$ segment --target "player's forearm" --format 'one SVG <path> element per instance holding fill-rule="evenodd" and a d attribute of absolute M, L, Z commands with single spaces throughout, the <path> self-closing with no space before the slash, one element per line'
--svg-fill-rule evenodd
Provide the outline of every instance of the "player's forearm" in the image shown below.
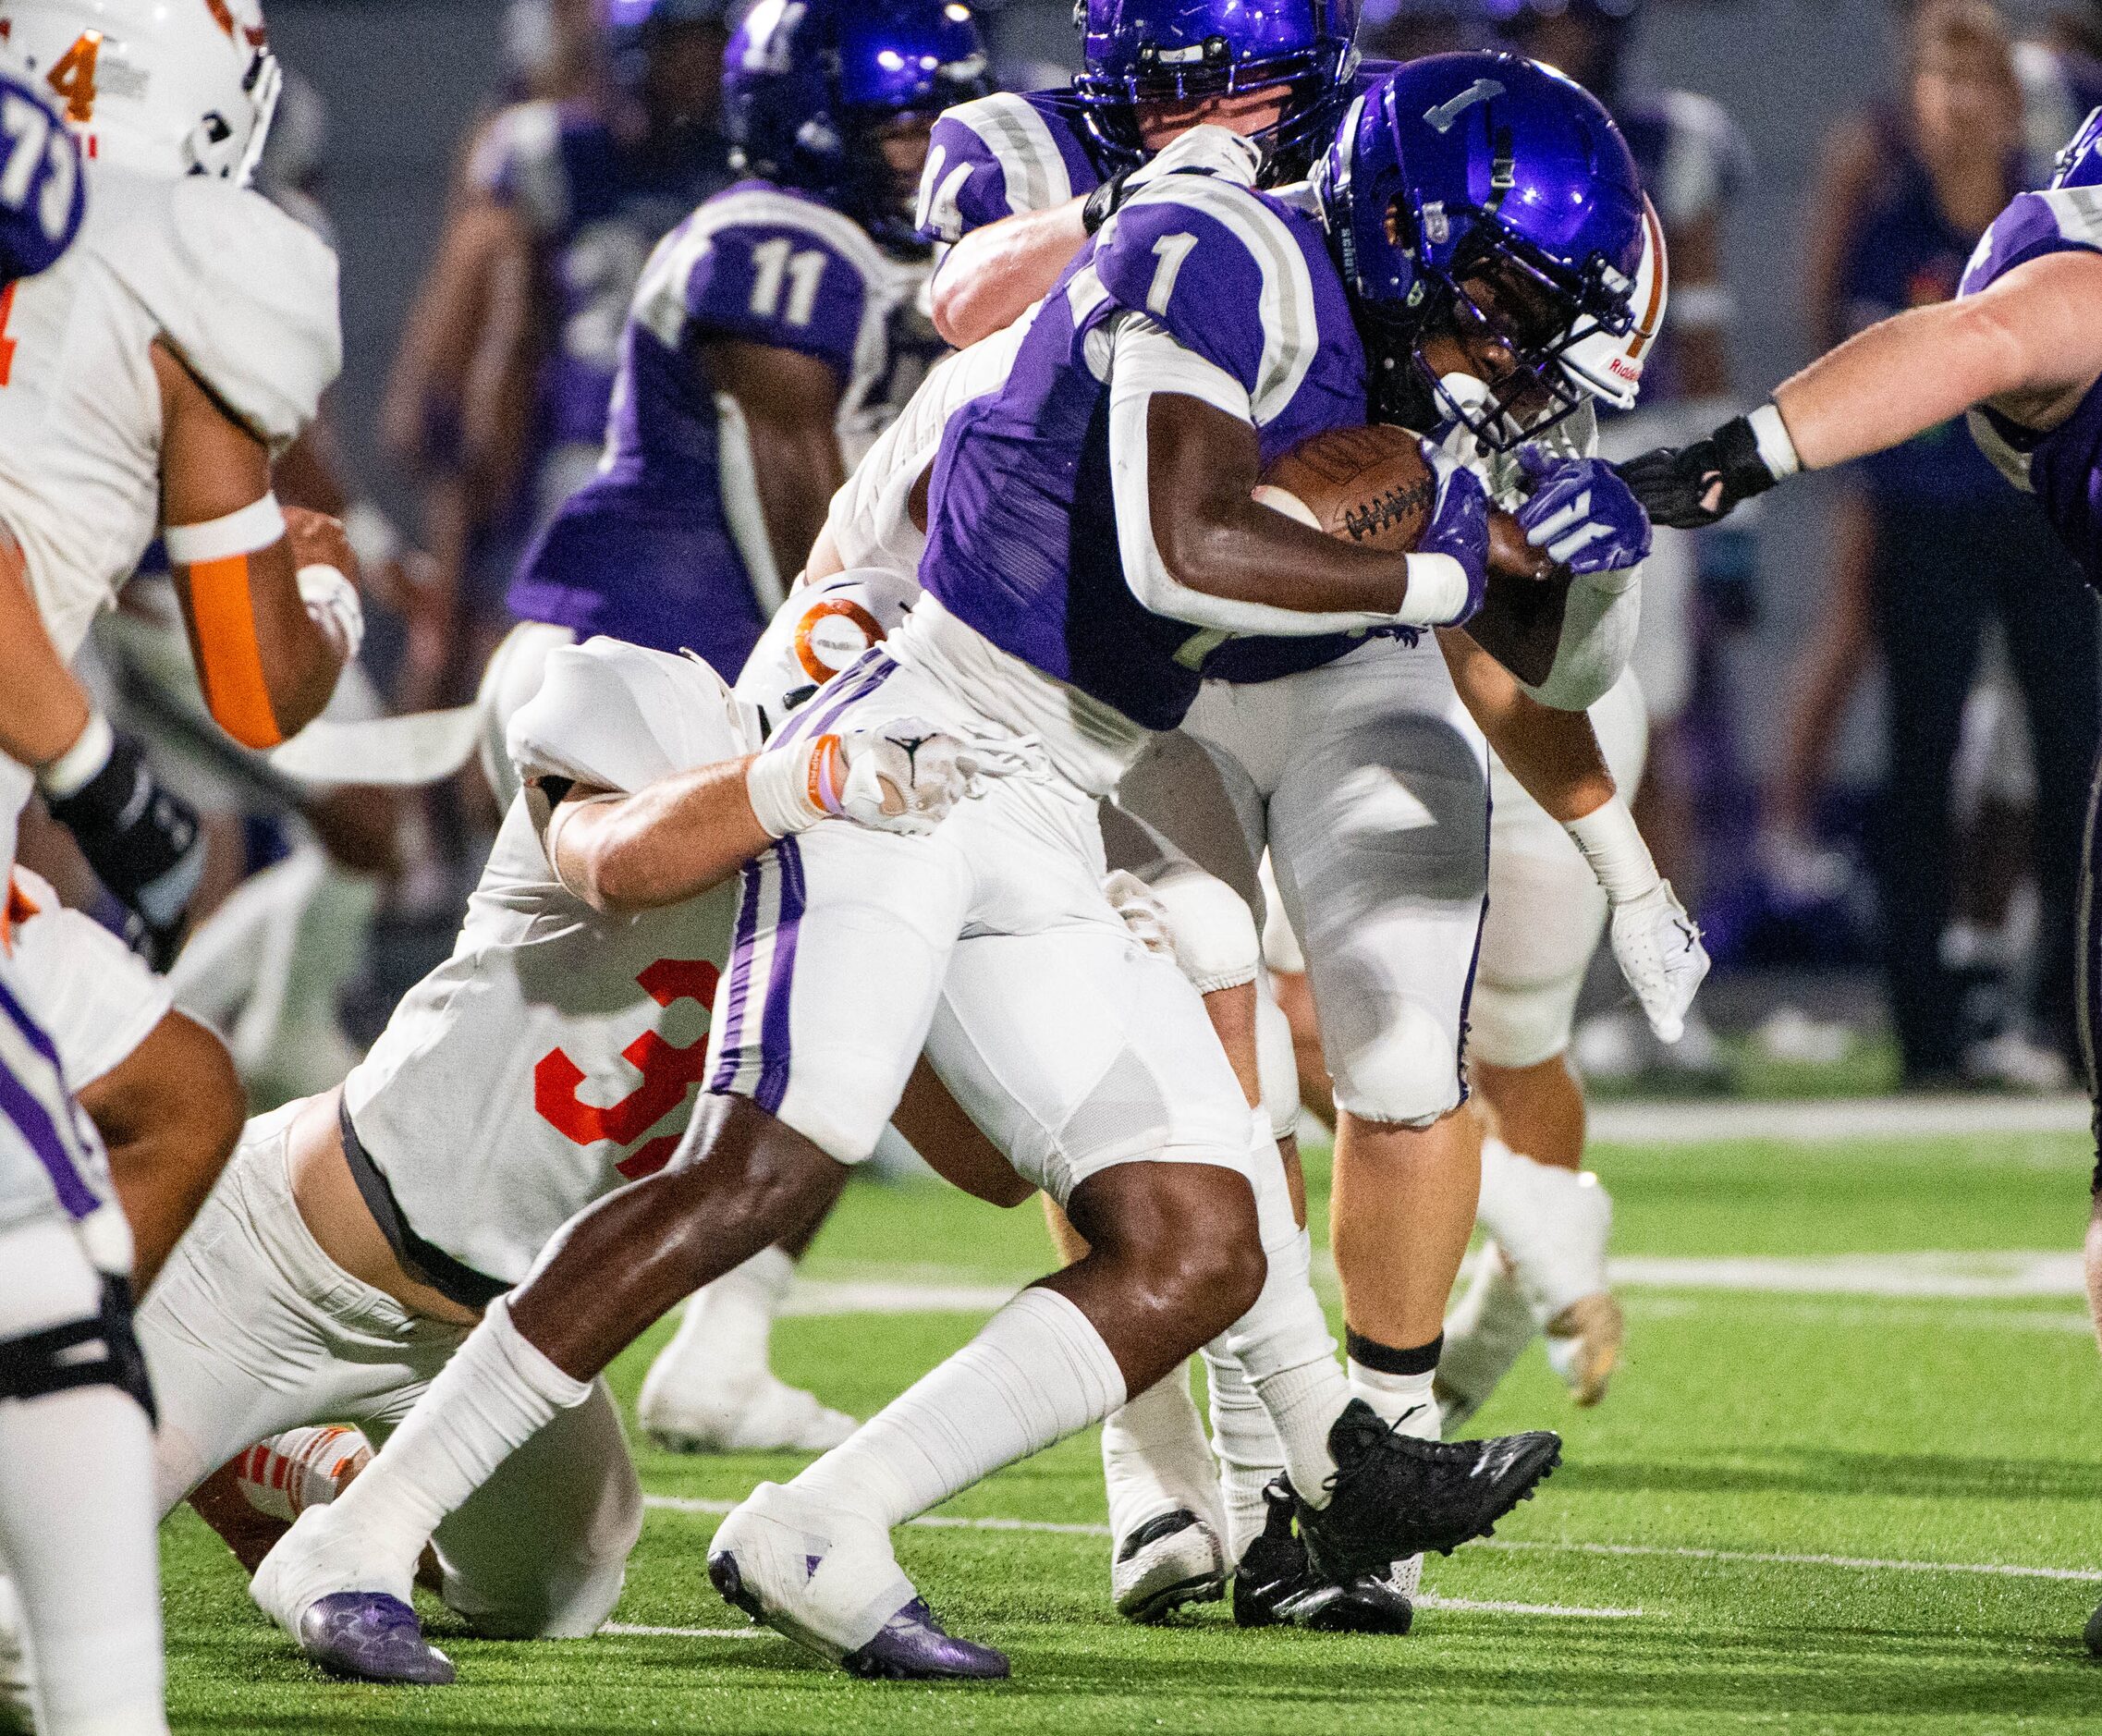
<path fill-rule="evenodd" d="M 262 550 L 211 559 L 174 560 L 178 593 L 185 605 L 207 701 L 214 718 L 233 739 L 252 749 L 267 749 L 297 733 L 323 712 L 354 648 L 347 629 L 325 612 L 310 612 L 290 539 L 281 538 Z"/>
<path fill-rule="evenodd" d="M 562 884 L 595 909 L 609 913 L 630 913 L 674 905 L 712 889 L 771 846 L 776 838 L 758 822 L 748 791 L 750 758 L 715 764 L 661 780 L 629 795 L 568 802 L 556 810 L 548 830 L 552 859 Z"/>
<path fill-rule="evenodd" d="M 933 316 L 938 334 L 959 349 L 1005 328 L 1048 291 L 1087 238 L 1082 219 L 1082 199 L 1043 211 L 1019 214 L 965 235 L 946 256 L 932 286 Z"/>
<path fill-rule="evenodd" d="M 803 568 L 826 523 L 829 502 L 846 478 L 836 430 L 828 423 L 818 429 L 753 431 L 752 443 L 762 512 L 776 571 L 785 587 Z"/>
<path fill-rule="evenodd" d="M 1550 708 L 1533 699 L 1507 671 L 1460 630 L 1444 630 L 1437 635 L 1460 697 L 1504 765 L 1528 793 L 1553 819 L 1565 824 L 1595 812 L 1615 797 L 1617 786 L 1606 764 L 1588 714 Z"/>
<path fill-rule="evenodd" d="M 53 645 L 24 580 L 12 562 L 0 562 L 0 752 L 32 769 L 55 762 L 80 739 L 92 713 L 88 695 Z"/>

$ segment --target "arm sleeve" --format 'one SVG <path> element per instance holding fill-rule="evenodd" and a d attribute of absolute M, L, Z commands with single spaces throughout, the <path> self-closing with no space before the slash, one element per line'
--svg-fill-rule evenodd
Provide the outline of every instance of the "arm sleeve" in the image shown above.
<path fill-rule="evenodd" d="M 1182 585 L 1166 568 L 1152 530 L 1146 423 L 1151 398 L 1158 392 L 1195 397 L 1226 413 L 1252 422 L 1248 390 L 1229 373 L 1183 345 L 1159 324 L 1143 315 L 1125 314 L 1117 324 L 1110 361 L 1110 467 L 1120 556 L 1126 581 L 1139 602 L 1151 612 L 1203 628 L 1244 634 L 1310 636 L 1392 626 L 1395 617 L 1378 612 L 1313 613 L 1215 596 Z"/>
<path fill-rule="evenodd" d="M 602 637 L 552 654 L 540 689 L 509 722 L 506 748 L 523 782 L 551 776 L 605 789 L 630 791 L 663 777 L 741 755 L 750 751 L 729 691 L 712 668 L 696 657 L 672 655 Z"/>
<path fill-rule="evenodd" d="M 1551 708 L 1569 711 L 1588 710 L 1616 684 L 1626 670 L 1640 623 L 1641 566 L 1626 569 L 1577 576 L 1570 585 L 1557 653 L 1547 674 L 1538 685 L 1521 683 L 1534 699 Z"/>
<path fill-rule="evenodd" d="M 1070 129 L 1062 115 L 1043 113 L 1024 96 L 1002 93 L 972 101 L 944 112 L 932 128 L 916 222 L 923 237 L 929 241 L 953 243 L 965 234 L 1011 215 L 1054 208 L 1093 189 L 1098 181 L 1077 150 L 1062 150 L 1055 128 Z"/>

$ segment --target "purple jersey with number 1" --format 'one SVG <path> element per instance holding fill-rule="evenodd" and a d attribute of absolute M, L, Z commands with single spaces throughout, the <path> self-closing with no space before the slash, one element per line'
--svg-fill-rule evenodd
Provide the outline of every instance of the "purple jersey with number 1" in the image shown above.
<path fill-rule="evenodd" d="M 709 342 L 736 342 L 807 354 L 829 367 L 840 389 L 838 425 L 849 462 L 915 389 L 939 343 L 914 306 L 926 266 L 889 258 L 853 220 L 800 190 L 749 179 L 712 198 L 660 243 L 645 266 L 624 327 L 604 453 L 597 474 L 566 501 L 522 562 L 507 601 L 515 615 L 666 651 L 690 648 L 732 679 L 765 628 L 785 574 L 774 573 L 746 446 L 736 415 L 719 400 L 698 349 Z"/>
<path fill-rule="evenodd" d="M 1156 181 L 1133 197 L 1085 248 L 1036 312 L 1004 387 L 967 405 L 947 422 L 934 472 L 922 582 L 949 611 L 1003 649 L 1153 729 L 1179 724 L 1218 651 L 1221 637 L 1148 611 L 1127 586 L 1120 565 L 1109 466 L 1107 361 L 1114 321 L 1143 313 L 1246 389 L 1265 463 L 1316 433 L 1365 421 L 1365 358 L 1319 221 L 1286 202 L 1209 176 L 1183 173 Z M 1318 663 L 1351 648 L 1352 639 L 1290 642 Z"/>
<path fill-rule="evenodd" d="M 2096 382 L 2066 422 L 2045 433 L 2026 428 L 1987 407 L 1971 412 L 1972 430 L 1981 447 L 2013 483 L 2035 495 L 2057 531 L 2076 556 L 2090 583 L 2102 590 L 2102 382 Z M 1993 221 L 1964 273 L 1959 295 L 1977 294 L 2023 263 L 2050 253 L 2079 251 L 2102 253 L 2102 188 L 2080 187 L 2021 194 Z"/>

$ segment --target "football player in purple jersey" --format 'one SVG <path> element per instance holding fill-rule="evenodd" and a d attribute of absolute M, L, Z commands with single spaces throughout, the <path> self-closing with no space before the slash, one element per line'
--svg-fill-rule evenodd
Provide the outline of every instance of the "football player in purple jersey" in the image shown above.
<path fill-rule="evenodd" d="M 1824 470 L 1890 448 L 1963 413 L 1979 446 L 2013 484 L 2035 495 L 2092 584 L 2102 589 L 2102 109 L 2097 109 L 2067 146 L 2050 189 L 2017 195 L 1980 239 L 1954 300 L 1907 310 L 1860 333 L 1780 385 L 1766 403 L 1689 446 L 1657 450 L 1620 466 L 1624 477 L 1658 522 L 1692 527 L 1712 524 L 1798 471 Z M 2102 908 L 2092 892 L 2102 837 L 2102 808 L 2091 804 L 2081 879 L 2079 1022 L 2093 1091 L 2097 995 L 2102 993 Z M 2090 1302 L 2102 1327 L 2102 1160 L 2098 1160 L 2086 1258 Z M 2089 1648 L 2102 1655 L 2102 1610 L 2088 1628 Z"/>
<path fill-rule="evenodd" d="M 1575 174 L 1583 217 L 1540 243 L 1443 231 L 1446 252 L 1417 254 L 1390 238 L 1404 111 L 1379 103 L 1346 156 L 1366 171 L 1330 179 L 1331 222 L 1216 175 L 1172 175 L 1139 187 L 1028 326 L 1005 385 L 950 419 L 933 471 L 923 595 L 906 622 L 777 736 L 760 764 L 814 731 L 919 716 L 1006 770 L 932 835 L 868 850 L 823 825 L 753 865 L 711 1039 L 709 1089 L 672 1164 L 576 1218 L 510 1300 L 493 1306 L 428 1397 L 319 1528 L 294 1529 L 279 1577 L 304 1596 L 400 1579 L 430 1527 L 678 1298 L 808 1221 L 872 1148 L 920 1048 L 1021 1172 L 1061 1200 L 1090 1253 L 1017 1297 L 968 1345 L 787 1486 L 764 1485 L 715 1534 L 711 1576 L 730 1599 L 858 1674 L 1004 1675 L 1004 1658 L 944 1633 L 895 1562 L 888 1534 L 902 1520 L 1109 1412 L 1207 1344 L 1240 1369 L 1292 1477 L 1294 1516 L 1315 1569 L 1339 1582 L 1480 1534 L 1552 1467 L 1552 1435 L 1448 1444 L 1412 1437 L 1351 1394 L 1319 1309 L 1267 1116 L 1251 1111 L 1189 981 L 1141 946 L 1104 895 L 1096 801 L 1195 697 L 1207 653 L 1236 633 L 1392 643 L 1473 615 L 1486 591 L 1486 502 L 1480 480 L 1435 448 L 1432 522 L 1413 553 L 1377 552 L 1323 536 L 1252 497 L 1264 461 L 1322 429 L 1363 424 L 1369 376 L 1403 371 L 1409 286 L 1424 272 L 1457 324 L 1456 351 L 1506 394 L 1466 410 L 1492 441 L 1513 409 L 1574 404 L 1576 371 L 1612 366 L 1636 331 L 1646 226 L 1631 168 L 1593 185 L 1593 155 L 1612 135 L 1573 87 L 1512 60 L 1492 68 L 1522 91 L 1509 125 L 1561 142 L 1512 166 L 1529 207 Z M 1580 463 L 1543 487 L 1534 532 L 1593 574 L 1619 568 L 1644 525 L 1608 475 Z M 1479 149 L 1485 197 L 1504 107 L 1467 124 L 1462 183 Z M 1464 122 L 1478 66 L 1457 68 L 1432 105 Z M 1479 874 L 1486 813 L 1451 848 L 1454 874 Z M 1579 579 L 1568 612 L 1581 640 L 1598 618 Z M 1460 760 L 1451 782 L 1484 789 L 1479 760 Z M 1369 364 L 1357 315 L 1381 335 Z"/>
<path fill-rule="evenodd" d="M 1083 34 L 1084 68 L 1069 90 L 989 96 L 942 116 L 930 143 L 919 216 L 922 233 L 950 247 L 933 285 L 935 319 L 944 336 L 960 348 L 1008 325 L 1051 286 L 1086 239 L 1143 179 L 1146 165 L 1169 143 L 1200 125 L 1218 126 L 1254 141 L 1264 153 L 1264 184 L 1297 179 L 1331 132 L 1344 103 L 1375 70 L 1361 67 L 1353 44 L 1358 0 L 1309 0 L 1303 5 L 1252 9 L 1226 0 L 1090 0 L 1075 14 Z"/>

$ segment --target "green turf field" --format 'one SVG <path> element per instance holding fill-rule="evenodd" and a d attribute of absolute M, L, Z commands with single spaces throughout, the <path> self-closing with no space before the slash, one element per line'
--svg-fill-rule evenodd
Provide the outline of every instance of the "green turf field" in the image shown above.
<path fill-rule="evenodd" d="M 1751 1144 L 1601 1149 L 1596 1164 L 1620 1204 L 1617 1246 L 1644 1280 L 1626 1292 L 1631 1356 L 1603 1408 L 1573 1412 L 1535 1350 L 1476 1426 L 1558 1426 L 1567 1437 L 1564 1469 L 1493 1540 L 1431 1564 L 1415 1634 L 1396 1642 L 1237 1631 L 1217 1608 L 1167 1630 L 1137 1631 L 1110 1613 L 1095 1441 L 1086 1436 L 996 1478 L 898 1537 L 901 1560 L 951 1627 L 1008 1649 L 1016 1679 L 1001 1687 L 933 1689 L 853 1684 L 768 1633 L 751 1634 L 706 1584 L 704 1547 L 722 1506 L 794 1460 L 642 1458 L 653 1506 L 616 1624 L 637 1630 L 584 1642 L 499 1645 L 461 1641 L 434 1605 L 425 1614 L 461 1669 L 451 1690 L 385 1690 L 323 1683 L 251 1607 L 233 1561 L 194 1519 L 165 1531 L 173 1721 L 188 1731 L 903 1731 L 1667 1730 L 2102 1728 L 2102 1668 L 2086 1663 L 2078 1636 L 2102 1589 L 2102 1369 L 2068 1277 L 2087 1214 L 2084 1140 L 2043 1135 L 1831 1145 Z M 974 1329 L 973 1293 L 1034 1275 L 1045 1260 L 1034 1206 L 1004 1215 L 931 1186 L 854 1189 L 806 1265 L 819 1305 L 930 1309 L 788 1319 L 777 1333 L 781 1372 L 863 1415 Z M 617 1369 L 624 1397 L 640 1382 L 648 1345 Z"/>

